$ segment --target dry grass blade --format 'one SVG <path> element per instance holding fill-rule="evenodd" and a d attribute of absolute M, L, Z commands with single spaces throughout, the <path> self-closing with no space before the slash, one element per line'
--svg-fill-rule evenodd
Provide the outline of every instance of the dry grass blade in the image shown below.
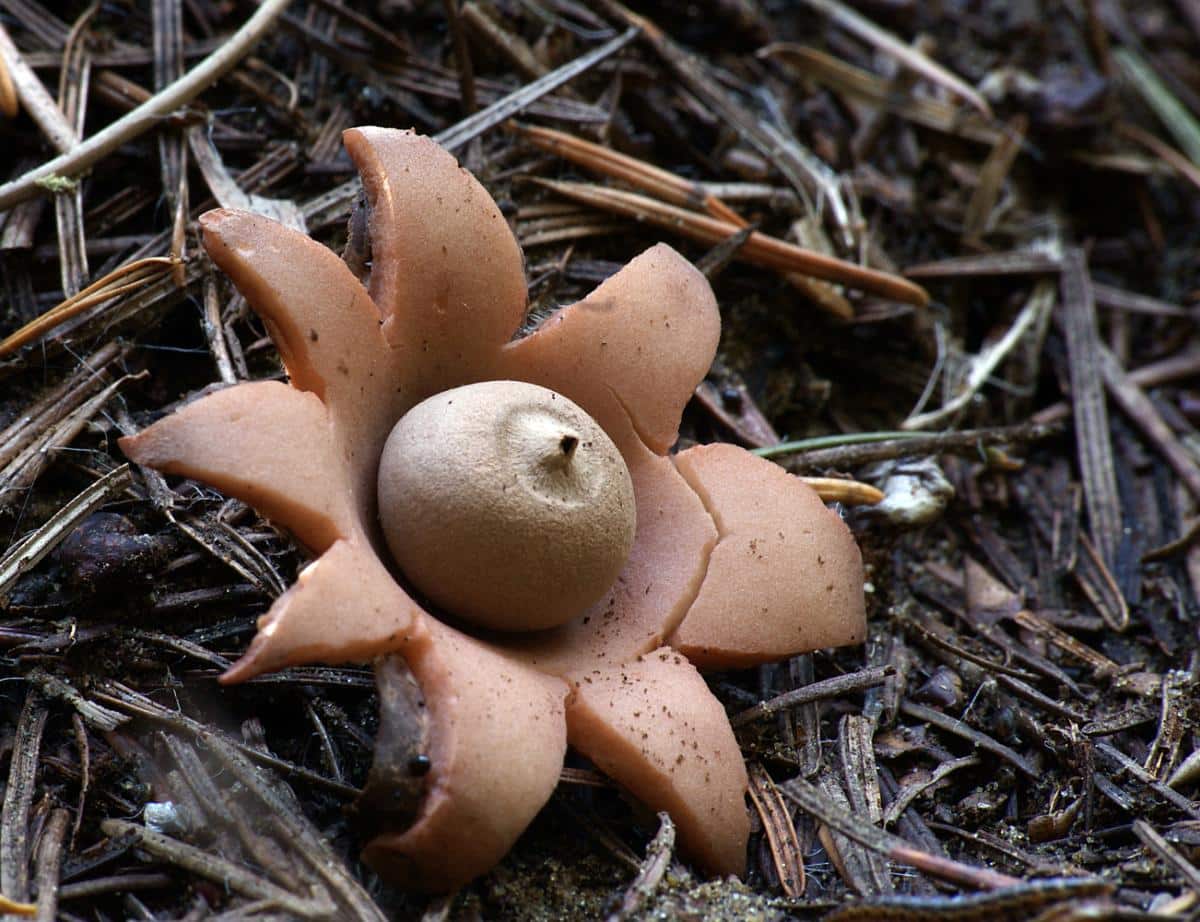
<path fill-rule="evenodd" d="M 516 126 L 520 135 L 540 149 L 561 157 L 577 165 L 609 177 L 621 180 L 674 204 L 689 208 L 699 208 L 716 218 L 744 227 L 748 224 L 740 215 L 698 183 L 692 182 L 644 161 L 566 133 L 536 126 Z"/>
<path fill-rule="evenodd" d="M 1118 122 L 1115 127 L 1118 133 L 1148 149 L 1200 191 L 1200 167 L 1151 133 L 1134 124 L 1127 122 Z"/>
<path fill-rule="evenodd" d="M 0 209 L 8 208 L 35 195 L 47 180 L 77 176 L 123 144 L 158 126 L 163 117 L 189 102 L 236 65 L 267 32 L 286 8 L 290 0 L 265 0 L 238 31 L 193 69 L 129 113 L 59 157 L 53 159 L 0 187 Z"/>
<path fill-rule="evenodd" d="M 785 443 L 755 453 L 769 458 L 790 453 L 796 456 L 787 460 L 787 468 L 794 473 L 817 468 L 847 469 L 870 463 L 899 457 L 956 452 L 975 454 L 992 447 L 1017 444 L 1049 438 L 1061 431 L 1056 424 L 1024 424 L 1012 426 L 954 432 L 923 433 L 903 432 L 881 437 L 871 433 L 872 438 L 857 441 L 850 437 L 846 439 L 847 444 L 837 447 L 808 449 L 803 443 Z"/>
<path fill-rule="evenodd" d="M 1101 344 L 1099 350 L 1100 370 L 1109 393 L 1129 418 L 1159 451 L 1195 498 L 1200 501 L 1200 467 L 1193 452 L 1187 448 L 1166 422 L 1152 401 L 1121 367 L 1115 355 Z"/>
<path fill-rule="evenodd" d="M 959 107 L 947 102 L 913 94 L 898 96 L 892 92 L 890 81 L 817 49 L 789 43 L 777 43 L 764 48 L 759 55 L 768 58 L 783 57 L 804 75 L 828 86 L 835 91 L 853 96 L 901 118 L 932 129 L 992 146 L 1001 140 L 1002 132 L 974 113 L 966 113 Z"/>
<path fill-rule="evenodd" d="M 772 715 L 785 709 L 799 706 L 828 698 L 837 697 L 883 684 L 896 670 L 892 665 L 865 668 L 858 672 L 810 683 L 753 706 L 731 718 L 731 723 L 735 728 Z"/>
<path fill-rule="evenodd" d="M 97 685 L 93 696 L 124 712 L 163 724 L 178 732 L 185 732 L 194 736 L 201 742 L 210 747 L 226 742 L 220 734 L 199 721 L 161 706 L 145 696 L 117 682 L 107 680 Z M 354 798 L 361 792 L 356 788 L 330 779 L 314 771 L 276 757 L 243 743 L 228 741 L 229 745 L 252 761 L 271 768 L 285 777 L 299 779 L 322 787 L 342 797 Z"/>
<path fill-rule="evenodd" d="M 135 836 L 139 847 L 150 855 L 215 882 L 245 896 L 262 901 L 272 907 L 282 909 L 300 919 L 329 919 L 335 908 L 324 893 L 319 893 L 308 899 L 296 896 L 284 889 L 232 862 L 149 829 L 123 820 L 107 819 L 101 823 L 101 830 L 111 837 L 127 835 Z"/>
<path fill-rule="evenodd" d="M 972 243 L 981 240 L 988 228 L 988 221 L 999 197 L 1006 179 L 1017 157 L 1021 151 L 1028 126 L 1028 118 L 1022 114 L 1011 119 L 1001 139 L 990 151 L 980 171 L 979 183 L 969 201 L 963 219 L 963 238 L 965 242 Z"/>
<path fill-rule="evenodd" d="M 8 63 L 7 55 L 0 54 L 0 113 L 9 119 L 16 118 L 19 111 L 19 104 L 16 89 L 13 82 Z"/>
<path fill-rule="evenodd" d="M 855 236 L 851 228 L 852 223 L 837 177 L 825 163 L 804 149 L 785 131 L 757 117 L 742 103 L 725 90 L 716 76 L 703 60 L 686 52 L 649 19 L 634 13 L 615 0 L 604 0 L 604 5 L 624 21 L 640 27 L 657 52 L 694 94 L 737 131 L 781 172 L 801 196 L 811 195 L 826 202 L 846 245 L 853 245 Z"/>
<path fill-rule="evenodd" d="M 4 27 L 0 23 L 0 58 L 3 62 L 10 85 L 28 113 L 53 147 L 60 152 L 68 151 L 77 143 L 78 139 L 73 128 L 53 98 L 32 69 L 25 61 Z M 0 207 L 9 207 L 13 202 Z"/>
<path fill-rule="evenodd" d="M 516 90 L 438 134 L 434 138 L 440 145 L 453 152 L 484 132 L 517 114 L 536 101 L 617 52 L 637 36 L 638 28 L 630 28 L 620 35 L 597 47 L 525 86 Z M 360 181 L 356 177 L 306 202 L 302 206 L 303 215 L 309 226 L 320 226 L 346 219 L 352 204 L 361 189 Z"/>
<path fill-rule="evenodd" d="M 1115 771 L 1124 771 L 1160 796 L 1164 800 L 1178 809 L 1194 820 L 1200 820 L 1200 807 L 1186 797 L 1169 787 L 1147 771 L 1137 762 L 1116 748 L 1112 743 L 1105 741 L 1096 741 L 1095 748 L 1097 755 Z"/>
<path fill-rule="evenodd" d="M 87 423 L 127 381 L 132 380 L 134 376 L 126 376 L 115 381 L 57 422 L 38 432 L 0 471 L 0 510 L 4 509 L 21 497 L 23 491 L 33 484 L 53 458 L 54 450 L 67 445 L 75 438 Z"/>
<path fill-rule="evenodd" d="M 836 23 L 897 60 L 905 67 L 915 72 L 964 100 L 986 118 L 992 118 L 992 112 L 986 100 L 960 77 L 860 14 L 836 0 L 803 0 L 807 5 L 829 17 Z"/>
<path fill-rule="evenodd" d="M 107 380 L 106 370 L 111 363 L 125 354 L 125 348 L 114 342 L 109 342 L 91 354 L 80 357 L 76 370 L 59 384 L 49 389 L 25 408 L 24 412 L 5 429 L 0 431 L 0 468 L 6 467 L 24 449 L 75 409 Z"/>
<path fill-rule="evenodd" d="M 798 247 L 785 241 L 754 232 L 737 255 L 746 261 L 784 273 L 799 273 L 857 288 L 921 307 L 928 304 L 929 296 L 925 290 L 901 277 L 871 269 Z M 537 179 L 537 183 L 574 200 L 672 230 L 708 244 L 714 244 L 741 231 L 739 226 L 635 194 L 586 184 Z"/>
<path fill-rule="evenodd" d="M 676 835 L 675 826 L 667 812 L 659 812 L 659 829 L 647 849 L 646 857 L 639 868 L 636 878 L 627 889 L 618 910 L 608 915 L 605 922 L 619 922 L 632 918 L 649 902 L 669 868 L 675 847 Z"/>
<path fill-rule="evenodd" d="M 838 722 L 838 753 L 842 771 L 842 780 L 848 801 L 856 815 L 873 826 L 882 822 L 882 799 L 879 783 L 879 775 L 873 747 L 874 725 L 870 719 L 860 714 L 845 714 Z M 896 889 L 887 862 L 883 856 L 869 852 L 863 857 L 863 870 L 870 879 L 870 891 L 874 893 L 891 893 Z"/>
<path fill-rule="evenodd" d="M 903 430 L 916 430 L 938 425 L 965 408 L 979 390 L 991 377 L 996 369 L 1025 336 L 1028 331 L 1039 326 L 1053 308 L 1055 300 L 1055 286 L 1049 280 L 1039 283 L 1018 316 L 1003 336 L 968 361 L 968 373 L 963 386 L 957 395 L 939 409 L 911 417 L 902 423 Z"/>
<path fill-rule="evenodd" d="M 1077 452 L 1093 539 L 1107 568 L 1113 570 L 1121 535 L 1121 507 L 1114 474 L 1111 434 L 1105 402 L 1101 368 L 1100 348 L 1088 270 L 1082 250 L 1072 249 L 1064 253 L 1061 279 L 1063 308 L 1061 317 L 1067 343 Z"/>
<path fill-rule="evenodd" d="M 690 181 L 646 162 L 566 133 L 535 126 L 518 126 L 519 134 L 540 149 L 556 155 L 587 169 L 625 182 L 668 202 L 685 208 L 702 210 L 711 216 L 747 231 L 750 227 L 749 222 L 701 184 Z M 848 302 L 831 286 L 803 275 L 788 275 L 788 281 L 800 289 L 820 307 L 835 316 L 850 317 L 853 311 Z M 739 237 L 730 237 L 738 242 L 728 255 L 732 259 L 743 245 Z"/>
<path fill-rule="evenodd" d="M 1091 920 L 1151 919 L 1138 911 L 1131 915 L 1115 914 L 1113 904 L 1092 900 L 1112 894 L 1116 886 L 1100 878 L 1050 878 L 1042 880 L 1020 881 L 992 892 L 972 895 L 906 896 L 867 902 L 838 909 L 826 917 L 824 922 L 970 922 L 990 920 L 997 922 L 1082 922 Z"/>
<path fill-rule="evenodd" d="M 14 332 L 0 342 L 0 358 L 43 337 L 60 325 L 94 306 L 119 296 L 148 286 L 170 274 L 180 261 L 172 257 L 146 257 L 119 267 Z"/>
<path fill-rule="evenodd" d="M 1061 268 L 1061 258 L 1056 254 L 1038 249 L 1028 249 L 974 256 L 954 257 L 909 267 L 904 271 L 913 278 L 957 278 L 981 276 L 1030 275 L 1057 274 Z"/>
<path fill-rule="evenodd" d="M 222 208 L 246 210 L 260 214 L 303 233 L 307 233 L 304 217 L 296 203 L 288 199 L 279 199 L 247 193 L 238 184 L 228 170 L 205 125 L 197 124 L 187 128 L 186 139 L 194 160 L 214 196 Z"/>
<path fill-rule="evenodd" d="M 967 740 L 977 747 L 995 755 L 1012 765 L 1029 778 L 1036 779 L 1040 776 L 1037 767 L 1010 747 L 1000 743 L 986 734 L 967 725 L 963 720 L 914 702 L 906 700 L 901 703 L 901 711 L 909 716 Z"/>
<path fill-rule="evenodd" d="M 801 848 L 791 816 L 775 784 L 761 764 L 754 762 L 748 765 L 751 799 L 763 825 L 781 887 L 788 897 L 795 898 L 802 896 L 805 888 L 805 873 Z"/>
<path fill-rule="evenodd" d="M 1013 622 L 1031 635 L 1039 636 L 1064 652 L 1074 657 L 1089 666 L 1098 680 L 1115 675 L 1118 670 L 1117 663 L 1083 643 L 1057 626 L 1047 622 L 1028 610 L 1023 610 L 1015 613 L 1012 617 Z"/>
<path fill-rule="evenodd" d="M 9 774 L 0 817 L 0 891 L 19 904 L 29 897 L 30 812 L 35 791 L 41 743 L 48 712 L 36 690 L 31 690 L 28 694 L 17 725 L 10 758 Z"/>
<path fill-rule="evenodd" d="M 827 503 L 837 502 L 848 506 L 875 505 L 883 500 L 885 494 L 876 487 L 858 481 L 826 477 L 803 477 L 800 479 L 811 488 Z"/>
<path fill-rule="evenodd" d="M 905 785 L 889 805 L 882 818 L 882 826 L 885 828 L 894 824 L 921 793 L 937 785 L 948 775 L 961 768 L 972 767 L 979 764 L 980 758 L 972 755 L 943 762 L 927 777 L 914 783 Z"/>
<path fill-rule="evenodd" d="M 1114 57 L 1129 82 L 1172 134 L 1194 164 L 1200 165 L 1200 125 L 1190 112 L 1161 80 L 1143 57 L 1127 46 L 1114 50 Z"/>
<path fill-rule="evenodd" d="M 38 909 L 37 916 L 38 922 L 54 922 L 58 917 L 59 888 L 63 854 L 63 848 L 69 821 L 69 811 L 60 807 L 52 810 L 43 828 L 37 850 L 37 865 Z"/>
<path fill-rule="evenodd" d="M 1019 879 L 986 868 L 970 866 L 938 855 L 930 854 L 914 847 L 907 842 L 868 823 L 854 813 L 835 804 L 813 785 L 797 777 L 779 785 L 782 794 L 822 823 L 846 837 L 894 861 L 909 865 L 931 876 L 977 889 L 991 890 L 1020 884 Z"/>
<path fill-rule="evenodd" d="M 1148 823 L 1142 819 L 1134 819 L 1133 830 L 1147 849 L 1175 871 L 1194 892 L 1200 893 L 1200 870 Z"/>

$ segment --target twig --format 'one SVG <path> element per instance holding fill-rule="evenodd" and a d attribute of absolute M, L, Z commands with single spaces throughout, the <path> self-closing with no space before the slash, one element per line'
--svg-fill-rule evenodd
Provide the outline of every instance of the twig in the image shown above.
<path fill-rule="evenodd" d="M 1190 800 L 1157 779 L 1135 761 L 1114 747 L 1110 742 L 1098 741 L 1094 744 L 1096 753 L 1115 770 L 1124 770 L 1151 789 L 1162 798 L 1193 819 L 1200 819 L 1200 809 Z"/>
<path fill-rule="evenodd" d="M 844 469 L 903 456 L 915 456 L 955 452 L 977 452 L 990 447 L 1041 440 L 1059 434 L 1060 426 L 1025 423 L 1014 426 L 929 434 L 904 433 L 904 438 L 876 439 L 859 444 L 821 450 L 805 451 L 788 460 L 787 467 L 794 472 L 816 468 L 833 468 Z M 787 450 L 776 450 L 775 454 L 784 454 Z M 777 446 L 773 449 L 785 449 L 785 446 Z"/>
<path fill-rule="evenodd" d="M 775 783 L 760 763 L 754 762 L 748 766 L 751 799 L 763 825 L 781 887 L 788 897 L 798 898 L 803 895 L 806 882 L 802 851 L 791 816 Z"/>
<path fill-rule="evenodd" d="M 1019 879 L 988 869 L 966 865 L 951 859 L 921 851 L 899 837 L 875 827 L 850 811 L 833 804 L 809 782 L 796 778 L 782 783 L 779 787 L 783 794 L 807 813 L 844 836 L 894 861 L 908 865 L 934 877 L 982 890 L 992 890 L 1021 884 Z"/>
<path fill-rule="evenodd" d="M 1111 434 L 1105 402 L 1099 354 L 1100 345 L 1088 270 L 1083 252 L 1075 247 L 1063 254 L 1062 277 L 1062 323 L 1067 343 L 1076 447 L 1092 536 L 1106 567 L 1114 569 L 1122 518 L 1113 465 Z"/>
<path fill-rule="evenodd" d="M 1181 853 L 1176 849 L 1144 820 L 1136 818 L 1133 823 L 1133 830 L 1145 847 L 1156 855 L 1178 873 L 1193 891 L 1200 894 L 1200 871 Z"/>
<path fill-rule="evenodd" d="M 1036 779 L 1041 776 L 1036 767 L 1013 749 L 1000 743 L 991 737 L 969 726 L 962 720 L 905 699 L 901 704 L 901 712 L 918 720 L 922 720 L 945 731 L 958 736 L 969 741 L 979 748 L 998 756 L 1008 762 L 1030 778 Z"/>
<path fill-rule="evenodd" d="M 608 916 L 606 922 L 621 922 L 634 916 L 650 899 L 669 867 L 674 850 L 676 836 L 674 823 L 666 812 L 659 812 L 659 829 L 647 849 L 646 857 L 640 867 L 637 875 L 626 891 L 619 908 Z"/>
<path fill-rule="evenodd" d="M 0 187 L 0 209 L 6 209 L 37 194 L 42 183 L 52 178 L 75 177 L 124 144 L 160 124 L 162 118 L 189 102 L 228 72 L 259 42 L 286 8 L 291 0 L 265 0 L 240 29 L 194 68 L 130 112 L 64 154 L 49 161 Z"/>
<path fill-rule="evenodd" d="M 730 721 L 732 726 L 738 727 L 772 715 L 782 710 L 833 697 L 837 697 L 883 684 L 896 671 L 894 666 L 887 665 L 868 668 L 852 673 L 812 683 L 760 703 L 732 717 Z"/>
<path fill-rule="evenodd" d="M 1113 884 L 1099 878 L 1052 878 L 1043 880 L 1020 881 L 989 893 L 972 895 L 904 896 L 869 901 L 839 909 L 825 917 L 825 922 L 881 922 L 886 919 L 901 922 L 952 922 L 1018 920 L 1042 920 L 1046 922 L 1068 922 L 1086 919 L 1114 919 L 1119 918 L 1107 912 L 1101 915 L 1088 912 L 1095 905 L 1087 899 L 1111 894 L 1115 888 Z M 1073 914 L 1072 909 L 1080 909 L 1080 915 Z M 1068 914 L 1059 913 L 1058 909 L 1066 909 Z"/>
<path fill-rule="evenodd" d="M 36 786 L 36 779 L 42 736 L 48 713 L 37 691 L 31 689 L 27 695 L 17 726 L 11 754 L 8 781 L 0 814 L 0 891 L 11 900 L 22 902 L 29 897 L 29 854 L 30 810 Z"/>
<path fill-rule="evenodd" d="M 474 79 L 474 70 L 464 27 L 457 0 L 442 0 L 452 40 L 453 50 L 459 81 L 462 107 L 466 115 L 472 115 L 478 108 Z"/>
<path fill-rule="evenodd" d="M 318 895 L 308 899 L 301 898 L 232 862 L 144 827 L 122 820 L 109 818 L 101 822 L 101 830 L 108 836 L 135 835 L 138 846 L 149 854 L 253 899 L 263 900 L 302 919 L 330 918 L 335 908 L 329 901 L 327 895 L 318 891 Z"/>

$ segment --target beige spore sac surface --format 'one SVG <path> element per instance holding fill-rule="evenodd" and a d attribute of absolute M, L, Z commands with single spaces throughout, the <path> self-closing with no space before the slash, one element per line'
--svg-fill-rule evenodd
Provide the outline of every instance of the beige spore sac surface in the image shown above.
<path fill-rule="evenodd" d="M 458 387 L 430 397 L 403 416 L 389 436 L 382 455 L 378 481 L 380 519 L 388 545 L 407 579 L 451 615 L 492 630 L 525 631 L 559 626 L 581 614 L 609 590 L 628 559 L 636 531 L 635 495 L 629 471 L 612 438 L 578 405 L 550 389 L 522 382 L 499 380 Z"/>

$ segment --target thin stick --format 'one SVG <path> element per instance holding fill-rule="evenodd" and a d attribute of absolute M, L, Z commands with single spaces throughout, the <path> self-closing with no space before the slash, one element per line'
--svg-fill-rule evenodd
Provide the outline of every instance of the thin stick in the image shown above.
<path fill-rule="evenodd" d="M 919 307 L 927 306 L 930 297 L 923 288 L 900 276 L 872 269 L 809 250 L 770 236 L 756 232 L 751 234 L 739 255 L 747 261 L 783 272 L 799 272 L 820 279 L 852 286 Z M 683 233 L 707 243 L 717 243 L 739 232 L 741 228 L 734 224 L 664 203 L 641 195 L 586 184 L 537 179 L 536 183 L 574 200 Z"/>
<path fill-rule="evenodd" d="M 857 672 L 812 683 L 760 703 L 732 717 L 730 721 L 732 726 L 738 727 L 774 714 L 779 711 L 831 697 L 835 697 L 883 684 L 887 678 L 895 674 L 896 670 L 892 665 L 866 668 Z"/>
<path fill-rule="evenodd" d="M 233 36 L 191 70 L 156 94 L 147 101 L 69 151 L 29 171 L 19 178 L 0 187 L 0 209 L 6 209 L 37 194 L 43 183 L 53 178 L 77 176 L 122 145 L 160 124 L 162 118 L 188 103 L 232 69 L 258 43 L 288 6 L 290 0 L 265 0 L 259 8 Z"/>
<path fill-rule="evenodd" d="M 992 890 L 1021 884 L 1019 879 L 989 869 L 971 866 L 937 855 L 922 851 L 900 838 L 875 827 L 849 811 L 831 802 L 809 782 L 796 778 L 778 785 L 782 793 L 807 813 L 839 833 L 873 851 L 895 861 L 906 864 L 934 877 L 982 890 Z"/>
<path fill-rule="evenodd" d="M 802 452 L 785 465 L 793 472 L 821 467 L 846 469 L 873 462 L 903 456 L 918 456 L 951 452 L 973 452 L 994 446 L 1040 440 L 1057 434 L 1062 430 L 1058 424 L 1044 425 L 1026 423 L 1013 426 L 927 434 L 904 432 L 902 438 L 865 439 L 859 444 L 851 443 L 843 446 Z M 772 456 L 797 450 L 784 446 L 772 446 Z"/>

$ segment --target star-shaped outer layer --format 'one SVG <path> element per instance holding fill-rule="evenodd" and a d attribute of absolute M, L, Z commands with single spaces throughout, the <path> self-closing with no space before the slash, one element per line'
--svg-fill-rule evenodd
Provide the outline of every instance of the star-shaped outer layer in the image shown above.
<path fill-rule="evenodd" d="M 702 446 L 668 457 L 684 406 L 710 366 L 719 337 L 719 313 L 704 276 L 670 247 L 659 244 L 637 257 L 584 300 L 558 311 L 529 336 L 511 342 L 525 312 L 526 292 L 521 253 L 505 220 L 484 188 L 434 141 L 404 131 L 360 127 L 344 135 L 370 201 L 371 268 L 365 285 L 337 255 L 303 235 L 255 214 L 221 210 L 201 218 L 205 248 L 264 321 L 285 363 L 291 382 L 251 381 L 201 397 L 121 444 L 135 462 L 210 483 L 288 528 L 318 556 L 262 619 L 250 649 L 222 679 L 231 683 L 296 663 L 360 661 L 402 655 L 422 689 L 431 763 L 421 806 L 412 828 L 374 838 L 364 856 L 374 866 L 402 883 L 430 890 L 450 890 L 492 867 L 552 794 L 568 741 L 651 808 L 672 814 L 683 851 L 713 873 L 741 873 L 748 831 L 745 770 L 729 721 L 695 668 L 743 667 L 814 649 L 861 642 L 865 635 L 861 558 L 848 529 L 803 483 L 769 462 L 729 445 Z M 580 404 L 605 428 L 624 455 L 636 490 L 637 534 L 631 557 L 610 594 L 576 622 L 550 632 L 479 640 L 433 618 L 404 591 L 381 560 L 374 506 L 376 464 L 390 428 L 409 407 L 442 389 L 488 379 L 523 380 L 552 388 Z"/>

